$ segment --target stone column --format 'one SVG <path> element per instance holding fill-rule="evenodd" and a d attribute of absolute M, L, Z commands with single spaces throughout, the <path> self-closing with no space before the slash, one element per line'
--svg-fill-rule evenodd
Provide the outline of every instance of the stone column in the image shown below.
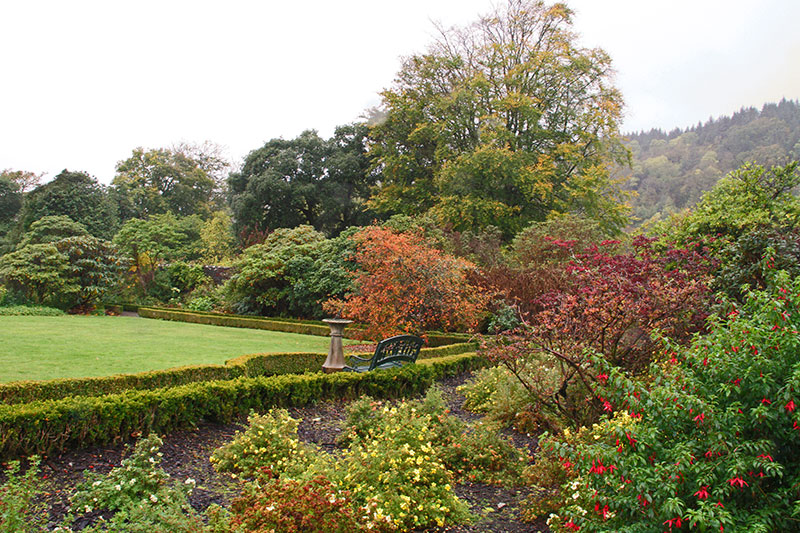
<path fill-rule="evenodd" d="M 324 372 L 329 373 L 342 371 L 345 365 L 342 342 L 343 332 L 346 326 L 352 322 L 352 320 L 332 318 L 322 320 L 329 325 L 331 330 L 330 334 L 331 340 L 328 356 L 322 367 Z"/>

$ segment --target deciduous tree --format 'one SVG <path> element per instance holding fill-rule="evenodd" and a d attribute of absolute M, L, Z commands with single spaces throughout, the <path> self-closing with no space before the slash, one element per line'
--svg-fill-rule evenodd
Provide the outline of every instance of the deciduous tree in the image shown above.
<path fill-rule="evenodd" d="M 366 337 L 378 339 L 402 332 L 420 334 L 430 330 L 454 331 L 474 329 L 480 322 L 485 301 L 482 291 L 468 282 L 468 275 L 475 265 L 428 247 L 418 234 L 395 232 L 385 227 L 369 226 L 352 235 L 355 246 L 354 290 L 346 298 L 329 300 L 324 306 L 329 312 L 367 324 Z"/>
<path fill-rule="evenodd" d="M 459 230 L 478 229 L 491 224 L 502 229 L 507 239 L 534 220 L 543 220 L 551 212 L 577 212 L 599 221 L 606 229 L 619 230 L 626 222 L 624 199 L 618 184 L 609 177 L 609 164 L 627 161 L 627 153 L 621 145 L 618 129 L 623 98 L 613 84 L 610 58 L 603 50 L 581 48 L 570 30 L 572 13 L 564 4 L 547 5 L 542 1 L 510 0 L 507 5 L 465 28 L 444 29 L 427 54 L 409 57 L 398 74 L 394 86 L 382 93 L 385 116 L 371 131 L 375 141 L 370 152 L 385 177 L 371 203 L 382 212 L 416 214 L 429 210 L 439 219 Z"/>
<path fill-rule="evenodd" d="M 94 178 L 83 172 L 71 172 L 65 169 L 51 181 L 36 188 L 27 194 L 19 218 L 23 233 L 29 228 L 33 222 L 49 215 L 65 215 L 84 225 L 91 235 L 108 239 L 112 237 L 118 225 L 117 207 L 104 187 Z"/>

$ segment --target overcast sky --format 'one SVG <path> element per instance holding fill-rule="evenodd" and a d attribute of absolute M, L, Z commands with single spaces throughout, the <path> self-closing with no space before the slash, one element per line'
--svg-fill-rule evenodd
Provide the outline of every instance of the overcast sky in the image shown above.
<path fill-rule="evenodd" d="M 467 24 L 493 8 L 492 0 L 295 0 L 291 2 L 260 0 L 100 0 L 0 0 L 0 167 L 47 173 L 50 179 L 64 168 L 87 171 L 106 184 L 112 180 L 116 162 L 129 157 L 135 147 L 155 148 L 179 143 L 211 141 L 224 147 L 235 162 L 273 137 L 292 138 L 305 129 L 315 129 L 328 138 L 336 125 L 352 122 L 366 109 L 379 103 L 378 91 L 391 85 L 402 56 L 423 52 L 436 35 L 432 20 L 447 26 Z M 638 0 L 569 0 L 567 4 L 575 10 L 574 28 L 584 46 L 600 46 L 611 54 L 626 103 L 624 131 L 687 126 L 749 106 L 800 98 L 800 0 L 673 0 L 667 3 Z"/>

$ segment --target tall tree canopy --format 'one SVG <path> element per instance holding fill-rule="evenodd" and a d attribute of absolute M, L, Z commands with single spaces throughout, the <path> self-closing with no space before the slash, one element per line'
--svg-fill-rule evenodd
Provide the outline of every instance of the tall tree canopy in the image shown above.
<path fill-rule="evenodd" d="M 367 128 L 363 123 L 338 127 L 330 140 L 324 140 L 314 131 L 306 131 L 293 140 L 273 139 L 248 155 L 241 171 L 229 176 L 230 200 L 237 231 L 264 231 L 307 224 L 328 234 L 337 234 L 348 226 L 369 223 L 370 216 L 365 207 L 370 188 L 377 181 L 366 154 Z"/>
<path fill-rule="evenodd" d="M 628 160 L 618 133 L 623 98 L 612 82 L 611 60 L 603 50 L 579 48 L 570 29 L 572 12 L 563 4 L 546 5 L 536 0 L 509 0 L 508 4 L 467 27 L 444 30 L 427 54 L 407 58 L 392 88 L 382 92 L 384 115 L 372 131 L 375 142 L 370 152 L 383 174 L 382 186 L 371 202 L 381 212 L 415 214 L 427 211 L 457 229 L 478 229 L 492 224 L 502 229 L 507 237 L 551 213 L 576 212 L 597 220 L 608 230 L 617 230 L 626 222 L 624 198 L 617 183 L 609 178 L 609 164 Z"/>
<path fill-rule="evenodd" d="M 216 185 L 213 175 L 225 163 L 213 154 L 206 154 L 201 147 L 180 146 L 173 149 L 164 148 L 147 150 L 140 147 L 133 150 L 131 157 L 117 164 L 117 174 L 112 182 L 118 194 L 122 218 L 126 220 L 132 218 L 145 218 L 150 215 L 170 213 L 182 216 L 197 214 L 210 214 Z"/>
<path fill-rule="evenodd" d="M 37 187 L 26 195 L 19 219 L 23 233 L 30 227 L 32 223 L 46 216 L 65 215 L 86 227 L 90 234 L 98 238 L 110 239 L 114 234 L 118 224 L 118 214 L 117 207 L 105 188 L 92 177 L 83 172 L 72 172 L 64 170 L 51 181 Z"/>

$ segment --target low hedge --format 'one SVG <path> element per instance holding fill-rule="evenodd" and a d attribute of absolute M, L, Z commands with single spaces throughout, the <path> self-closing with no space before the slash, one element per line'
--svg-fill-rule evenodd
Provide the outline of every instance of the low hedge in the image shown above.
<path fill-rule="evenodd" d="M 316 321 L 282 318 L 271 318 L 254 316 L 234 315 L 203 311 L 193 311 L 180 309 L 147 307 L 139 307 L 138 312 L 141 317 L 222 326 L 260 329 L 320 336 L 329 336 L 330 328 L 326 323 Z M 471 338 L 471 334 L 432 332 L 426 333 L 429 348 L 459 343 L 468 342 Z M 345 338 L 355 338 L 352 334 L 362 328 L 355 324 L 348 327 L 345 331 Z"/>
<path fill-rule="evenodd" d="M 204 313 L 172 309 L 163 309 L 144 307 L 140 307 L 138 313 L 142 317 L 194 323 L 221 326 L 259 329 L 319 336 L 329 336 L 330 328 L 326 325 L 301 322 L 290 322 L 260 317 L 247 317 L 236 315 L 231 315 Z"/>
<path fill-rule="evenodd" d="M 326 354 L 312 353 L 275 353 L 273 354 L 248 354 L 226 361 L 224 365 L 195 365 L 131 374 L 121 374 L 101 377 L 67 378 L 42 381 L 17 381 L 0 385 L 0 403 L 7 404 L 25 403 L 46 400 L 56 400 L 71 396 L 98 396 L 108 394 L 116 394 L 132 390 L 146 390 L 183 385 L 196 382 L 216 380 L 229 380 L 241 377 L 254 377 L 319 371 L 326 358 Z"/>
<path fill-rule="evenodd" d="M 197 365 L 131 374 L 122 374 L 102 377 L 66 378 L 42 381 L 17 381 L 0 385 L 0 404 L 15 404 L 46 400 L 56 400 L 71 396 L 99 396 L 107 394 L 116 394 L 131 390 L 148 390 L 210 380 L 227 380 L 243 377 L 254 377 L 319 371 L 326 358 L 326 354 L 312 353 L 247 354 L 227 361 L 223 365 Z M 476 350 L 474 344 L 462 343 L 442 347 L 421 349 L 419 359 L 427 359 L 459 354 Z"/>
<path fill-rule="evenodd" d="M 261 411 L 272 407 L 303 405 L 313 401 L 339 398 L 350 399 L 366 394 L 376 397 L 395 397 L 422 392 L 437 379 L 484 366 L 486 361 L 473 352 L 433 359 L 424 359 L 418 364 L 395 369 L 362 373 L 323 373 L 289 374 L 267 377 L 245 377 L 224 381 L 206 381 L 162 389 L 133 391 L 96 397 L 76 397 L 14 405 L 0 405 L 0 458 L 4 460 L 28 455 L 57 453 L 72 448 L 100 445 L 154 431 L 163 434 L 207 420 L 218 422 L 228 422 L 252 410 Z"/>

